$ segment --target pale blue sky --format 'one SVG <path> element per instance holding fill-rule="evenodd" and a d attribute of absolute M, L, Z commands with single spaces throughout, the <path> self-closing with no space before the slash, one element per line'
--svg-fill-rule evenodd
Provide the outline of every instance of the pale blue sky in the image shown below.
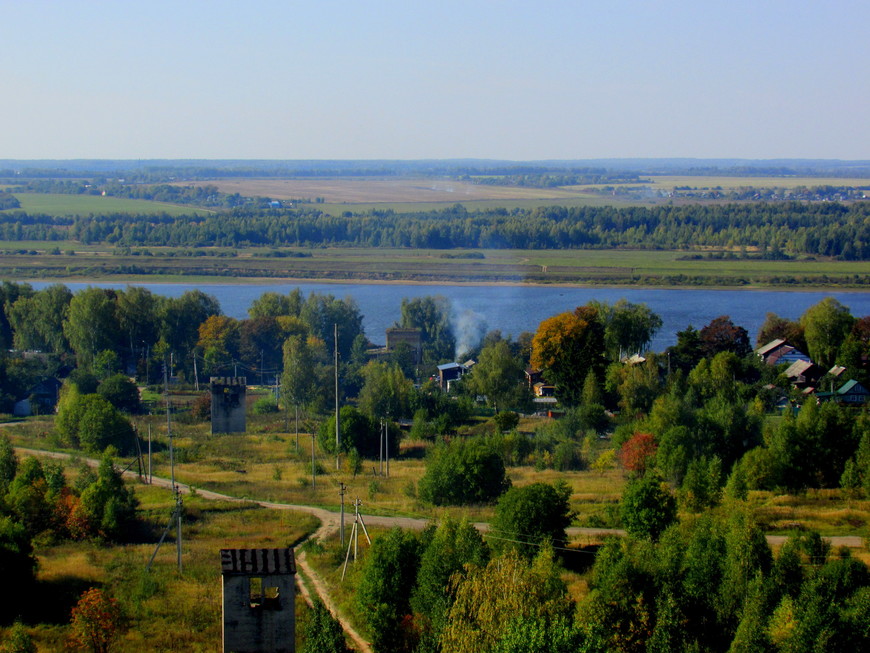
<path fill-rule="evenodd" d="M 149 1 L 0 0 L 0 158 L 430 158 L 573 159 L 615 157 L 870 158 L 870 4 L 864 0 L 754 0 L 517 2 L 488 0 L 406 1 Z"/>

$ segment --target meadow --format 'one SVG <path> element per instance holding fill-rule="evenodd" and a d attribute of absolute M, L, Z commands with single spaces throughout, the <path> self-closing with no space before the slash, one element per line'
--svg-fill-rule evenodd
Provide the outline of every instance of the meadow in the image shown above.
<path fill-rule="evenodd" d="M 588 285 L 620 285 L 670 287 L 692 285 L 753 288 L 785 287 L 862 287 L 870 271 L 870 261 L 843 261 L 808 258 L 782 261 L 742 258 L 738 252 L 723 258 L 706 258 L 706 252 L 696 252 L 693 259 L 686 251 L 644 250 L 427 250 L 376 248 L 285 248 L 277 251 L 305 254 L 301 257 L 274 257 L 270 248 L 243 248 L 239 250 L 200 248 L 193 257 L 187 248 L 137 248 L 139 254 L 114 252 L 104 245 L 83 247 L 72 243 L 9 243 L 0 243 L 0 276 L 13 280 L 102 280 L 157 281 L 226 278 L 355 280 L 433 282 L 518 283 Z M 473 254 L 484 258 L 452 258 L 459 254 Z M 56 245 L 61 253 L 47 255 Z"/>
<path fill-rule="evenodd" d="M 218 549 L 296 546 L 315 530 L 320 523 L 312 516 L 290 510 L 263 509 L 251 503 L 206 500 L 199 491 L 210 490 L 248 499 L 316 506 L 338 511 L 340 482 L 346 484 L 347 533 L 352 521 L 351 501 L 362 500 L 361 514 L 374 538 L 392 525 L 382 518 L 409 517 L 433 521 L 447 515 L 480 523 L 493 519 L 493 505 L 434 508 L 418 500 L 417 484 L 425 471 L 425 454 L 432 441 L 405 439 L 386 476 L 378 460 L 365 460 L 354 470 L 345 455 L 338 470 L 334 457 L 315 448 L 313 480 L 310 433 L 318 422 L 302 419 L 297 443 L 294 420 L 280 413 L 249 415 L 247 434 L 212 435 L 207 424 L 193 421 L 183 410 L 194 398 L 190 392 L 175 392 L 171 401 L 177 410 L 174 424 L 177 480 L 192 487 L 184 499 L 183 576 L 177 574 L 173 537 L 160 549 L 151 572 L 144 569 L 172 512 L 173 500 L 168 490 L 130 479 L 140 503 L 140 527 L 122 544 L 83 542 L 38 542 L 40 603 L 29 608 L 28 629 L 42 650 L 63 650 L 68 637 L 69 610 L 80 593 L 90 586 L 110 587 L 129 617 L 119 643 L 121 649 L 208 651 L 217 649 L 220 636 Z M 568 550 L 563 553 L 564 579 L 574 600 L 582 600 L 588 591 L 593 553 L 606 536 L 591 529 L 620 528 L 618 503 L 627 480 L 626 473 L 611 463 L 593 464 L 612 447 L 610 441 L 595 438 L 584 451 L 592 465 L 584 470 L 561 472 L 533 463 L 506 469 L 514 486 L 563 481 L 571 487 L 570 506 L 575 515 Z M 765 533 L 779 535 L 816 530 L 825 535 L 868 537 L 870 501 L 855 499 L 838 490 L 809 490 L 796 496 L 756 490 L 747 500 Z M 361 565 L 352 565 L 345 581 L 340 580 L 345 551 L 334 534 L 302 545 L 337 606 L 367 636 L 353 599 Z M 5 427 L 15 446 L 56 449 L 51 418 L 33 418 Z M 165 421 L 157 415 L 136 417 L 139 434 L 152 433 L 154 476 L 170 476 Z M 547 418 L 522 418 L 518 429 L 531 435 Z M 80 466 L 79 454 L 67 464 L 67 477 L 73 479 Z M 870 560 L 866 545 L 851 551 L 860 560 Z M 300 599 L 297 608 L 301 625 L 309 612 Z M 361 556 L 366 556 L 367 544 L 360 535 Z M 487 421 L 481 416 L 475 429 L 483 429 Z"/>
<path fill-rule="evenodd" d="M 149 572 L 147 566 L 172 512 L 173 500 L 169 490 L 130 481 L 140 503 L 138 530 L 121 543 L 81 542 L 37 543 L 35 552 L 39 559 L 36 600 L 25 608 L 24 622 L 39 651 L 68 650 L 70 611 L 81 593 L 90 587 L 102 587 L 118 600 L 125 615 L 125 624 L 112 650 L 146 650 L 208 652 L 219 650 L 221 639 L 220 569 L 219 552 L 221 548 L 275 548 L 294 545 L 316 529 L 319 521 L 307 514 L 283 510 L 266 510 L 252 504 L 208 501 L 196 496 L 185 496 L 184 503 L 182 574 L 177 571 L 174 531 L 158 550 Z M 296 607 L 298 623 L 304 623 L 309 610 L 297 594 Z M 73 461 L 67 468 L 68 479 L 76 477 L 77 467 Z M 0 627 L 0 642 L 9 630 Z"/>
<path fill-rule="evenodd" d="M 153 201 L 121 198 L 108 196 L 30 193 L 14 193 L 21 205 L 21 210 L 31 214 L 46 214 L 54 216 L 64 216 L 118 213 L 184 215 L 213 213 L 213 211 L 186 206 Z"/>

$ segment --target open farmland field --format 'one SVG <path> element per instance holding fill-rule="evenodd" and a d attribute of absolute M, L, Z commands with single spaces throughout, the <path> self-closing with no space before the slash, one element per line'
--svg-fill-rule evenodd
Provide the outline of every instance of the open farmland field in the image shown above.
<path fill-rule="evenodd" d="M 417 202 L 339 203 L 318 203 L 317 208 L 330 215 L 339 216 L 348 210 L 357 213 L 368 211 L 380 211 L 391 210 L 399 214 L 449 209 L 459 202 L 470 211 L 479 210 L 483 211 L 502 208 L 510 210 L 515 209 L 531 210 L 538 207 L 553 206 L 573 207 L 602 206 L 648 206 L 662 201 L 654 199 L 646 200 L 629 199 L 607 196 L 578 190 L 570 195 L 557 198 L 527 199 L 494 199 L 466 200 L 457 198 L 448 202 Z"/>
<path fill-rule="evenodd" d="M 576 190 L 528 188 L 480 185 L 446 179 L 426 178 L 398 179 L 319 178 L 315 179 L 231 179 L 203 182 L 217 187 L 223 193 L 238 193 L 244 196 L 265 196 L 280 199 L 313 199 L 319 197 L 331 204 L 408 204 L 442 202 L 451 205 L 458 202 L 490 200 L 507 200 L 576 199 L 580 193 Z"/>
<path fill-rule="evenodd" d="M 479 250 L 485 258 L 448 258 L 458 251 L 360 248 L 287 249 L 288 252 L 302 252 L 310 256 L 281 258 L 269 256 L 260 248 L 241 249 L 235 257 L 209 255 L 208 250 L 197 250 L 197 256 L 181 256 L 179 251 L 169 248 L 149 248 L 150 256 L 123 255 L 102 251 L 83 252 L 77 248 L 75 257 L 64 253 L 46 256 L 44 244 L 35 254 L 8 253 L 0 255 L 0 276 L 7 279 L 119 279 L 145 281 L 171 280 L 183 277 L 187 280 L 224 278 L 382 281 L 566 284 L 574 285 L 705 286 L 770 287 L 829 286 L 859 286 L 870 274 L 870 261 L 809 260 L 777 261 L 738 258 L 681 260 L 687 255 L 683 251 L 599 250 Z"/>
<path fill-rule="evenodd" d="M 40 193 L 14 193 L 21 204 L 21 210 L 34 214 L 46 214 L 54 216 L 117 213 L 183 215 L 211 213 L 205 209 L 158 202 L 93 195 L 46 194 Z"/>
<path fill-rule="evenodd" d="M 870 178 L 776 177 L 743 177 L 721 176 L 646 176 L 641 179 L 649 180 L 654 188 L 661 190 L 669 190 L 675 187 L 687 187 L 700 189 L 720 187 L 725 190 L 737 189 L 750 187 L 762 189 L 771 188 L 786 188 L 828 186 L 861 188 L 870 186 Z"/>

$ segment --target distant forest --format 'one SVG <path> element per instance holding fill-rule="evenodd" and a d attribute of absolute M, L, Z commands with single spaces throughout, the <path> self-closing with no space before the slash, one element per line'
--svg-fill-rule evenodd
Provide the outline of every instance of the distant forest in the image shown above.
<path fill-rule="evenodd" d="M 400 214 L 389 210 L 329 215 L 313 207 L 295 209 L 242 206 L 216 214 L 181 216 L 112 214 L 97 216 L 61 217 L 13 212 L 0 214 L 0 239 L 10 241 L 77 241 L 87 244 L 103 243 L 129 247 L 141 246 L 308 247 L 322 246 L 399 247 L 441 249 L 466 248 L 505 249 L 574 249 L 639 248 L 644 249 L 757 248 L 762 256 L 777 259 L 797 255 L 823 256 L 849 260 L 870 260 L 870 204 L 777 202 L 736 204 L 635 207 L 540 207 L 533 209 L 492 209 L 471 211 L 459 204 L 445 209 Z"/>
<path fill-rule="evenodd" d="M 849 177 L 870 175 L 870 161 L 821 160 L 817 159 L 774 159 L 760 160 L 738 159 L 636 158 L 632 159 L 601 159 L 522 161 L 475 159 L 415 160 L 24 160 L 0 159 L 0 181 L 13 184 L 26 179 L 124 178 L 129 183 L 156 183 L 187 180 L 202 180 L 239 177 L 286 177 L 290 178 L 347 176 L 372 177 L 447 175 L 451 177 L 496 175 L 505 176 L 543 175 L 630 179 L 639 175 L 754 176 L 808 176 Z"/>

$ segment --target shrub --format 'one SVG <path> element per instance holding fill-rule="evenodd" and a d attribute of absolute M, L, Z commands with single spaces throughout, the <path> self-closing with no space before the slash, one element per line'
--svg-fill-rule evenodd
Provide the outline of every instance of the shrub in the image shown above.
<path fill-rule="evenodd" d="M 569 505 L 570 489 L 565 483 L 554 486 L 544 483 L 535 483 L 528 486 L 512 488 L 499 498 L 496 508 L 496 514 L 491 526 L 497 550 L 513 548 L 530 559 L 537 553 L 538 545 L 548 540 L 561 547 L 566 538 L 565 528 L 570 524 L 572 517 Z"/>
<path fill-rule="evenodd" d="M 128 377 L 122 374 L 115 374 L 102 381 L 97 388 L 97 394 L 103 397 L 107 400 L 116 408 L 128 413 L 137 413 L 140 409 L 140 398 L 138 389 L 135 383 Z"/>
<path fill-rule="evenodd" d="M 252 410 L 253 414 L 258 415 L 264 415 L 278 412 L 278 407 L 273 397 L 265 396 L 256 400 L 253 405 Z"/>
<path fill-rule="evenodd" d="M 426 470 L 418 485 L 420 499 L 435 505 L 456 505 L 482 503 L 490 503 L 510 487 L 510 480 L 506 477 L 504 464 L 500 455 L 495 452 L 480 439 L 456 439 L 431 449 L 427 457 Z"/>

